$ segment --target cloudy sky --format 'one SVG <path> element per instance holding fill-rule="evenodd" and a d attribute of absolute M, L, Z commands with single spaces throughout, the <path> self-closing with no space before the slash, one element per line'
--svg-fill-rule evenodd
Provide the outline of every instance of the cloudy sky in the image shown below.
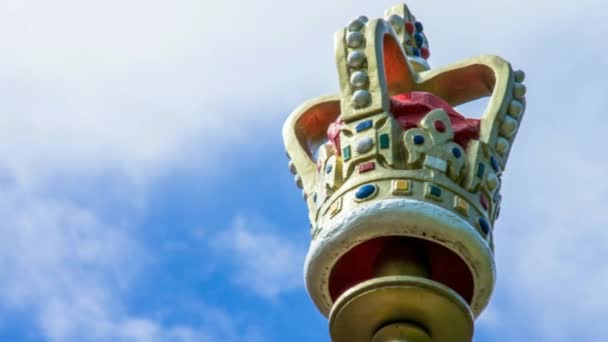
<path fill-rule="evenodd" d="M 279 130 L 289 112 L 306 99 L 338 90 L 332 49 L 333 32 L 360 14 L 378 17 L 397 0 L 272 1 L 146 0 L 5 0 L 0 3 L 0 341 L 329 341 L 326 321 L 313 306 L 304 289 L 301 268 L 309 240 L 306 208 L 287 168 Z M 431 64 L 438 66 L 483 53 L 499 54 L 527 72 L 528 109 L 504 179 L 502 217 L 496 226 L 497 290 L 477 326 L 475 342 L 548 341 L 608 341 L 608 267 L 608 159 L 605 117 L 608 106 L 608 24 L 605 19 L 608 3 L 601 0 L 495 0 L 429 1 L 413 0 L 408 4 L 426 28 L 431 44 Z M 464 113 L 475 117 L 482 104 L 474 104 Z"/>

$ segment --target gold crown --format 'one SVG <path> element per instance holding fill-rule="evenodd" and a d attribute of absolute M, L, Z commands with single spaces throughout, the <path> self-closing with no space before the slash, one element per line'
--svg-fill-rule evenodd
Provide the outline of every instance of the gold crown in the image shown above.
<path fill-rule="evenodd" d="M 482 240 L 493 250 L 492 227 L 499 214 L 501 178 L 525 108 L 524 74 L 520 71 L 513 71 L 509 63 L 499 57 L 485 55 L 444 67 L 431 69 L 426 61 L 429 56 L 428 45 L 422 26 L 403 4 L 388 10 L 384 19 L 368 20 L 362 16 L 335 34 L 335 47 L 340 86 L 340 94 L 315 98 L 303 104 L 288 117 L 283 130 L 284 140 L 297 185 L 302 188 L 309 210 L 313 241 L 320 235 L 331 236 L 335 221 L 343 215 L 353 216 L 364 205 L 403 198 L 403 206 L 409 206 L 415 212 L 417 203 L 427 203 L 453 213 L 475 228 Z M 489 102 L 481 119 L 467 119 L 454 110 L 456 106 L 488 96 Z M 486 306 L 489 293 L 484 293 L 478 303 L 471 303 L 476 315 Z M 333 299 L 325 299 L 316 302 L 324 313 Z"/>
<path fill-rule="evenodd" d="M 514 72 L 506 61 L 496 56 L 482 56 L 442 68 L 419 72 L 423 66 L 422 57 L 414 60 L 412 32 L 405 27 L 421 28 L 404 4 L 389 11 L 387 18 L 366 22 L 365 18 L 357 19 L 336 34 L 336 56 L 342 94 L 316 98 L 306 102 L 291 114 L 284 126 L 284 140 L 296 182 L 303 190 L 309 208 L 314 237 L 326 222 L 343 210 L 349 210 L 364 201 L 386 197 L 405 196 L 422 201 L 428 201 L 454 211 L 479 228 L 481 234 L 491 239 L 491 227 L 500 210 L 500 177 L 504 168 L 525 107 L 524 74 L 520 71 Z M 409 93 L 430 99 L 405 103 L 422 106 L 440 97 L 452 107 L 491 95 L 489 103 L 479 124 L 478 138 L 469 140 L 465 146 L 454 141 L 455 134 L 449 114 L 444 108 L 433 108 L 420 120 L 416 128 L 403 129 L 391 111 L 398 104 L 394 95 Z M 327 131 L 338 118 L 342 121 L 339 134 L 340 150 L 328 140 Z"/>

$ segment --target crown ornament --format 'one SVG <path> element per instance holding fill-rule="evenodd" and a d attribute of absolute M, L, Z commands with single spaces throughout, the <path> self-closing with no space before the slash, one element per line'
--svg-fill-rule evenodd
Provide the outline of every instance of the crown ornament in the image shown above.
<path fill-rule="evenodd" d="M 335 51 L 340 87 L 340 94 L 319 97 L 305 102 L 288 117 L 283 130 L 284 141 L 296 183 L 301 188 L 309 210 L 312 240 L 305 264 L 305 275 L 308 291 L 321 312 L 329 318 L 332 341 L 416 341 L 463 342 L 472 340 L 474 320 L 488 304 L 495 282 L 495 268 L 493 252 L 493 230 L 500 211 L 502 174 L 525 109 L 524 72 L 512 70 L 509 63 L 499 57 L 484 55 L 441 68 L 431 68 L 428 62 L 430 51 L 422 23 L 418 22 L 404 3 L 387 10 L 383 18 L 372 20 L 360 16 L 335 34 Z M 481 119 L 465 118 L 454 107 L 489 96 L 489 102 Z"/>

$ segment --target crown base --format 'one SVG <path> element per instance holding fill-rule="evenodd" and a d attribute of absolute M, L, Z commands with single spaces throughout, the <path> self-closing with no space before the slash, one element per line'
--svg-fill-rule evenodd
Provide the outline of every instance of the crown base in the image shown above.
<path fill-rule="evenodd" d="M 482 238 L 477 229 L 464 219 L 453 212 L 434 204 L 406 198 L 385 198 L 360 204 L 351 210 L 346 211 L 328 221 L 310 245 L 304 268 L 307 287 L 312 298 L 321 313 L 327 317 L 336 299 L 330 292 L 330 281 L 333 269 L 341 258 L 358 245 L 375 238 L 397 236 L 410 237 L 431 242 L 446 248 L 458 256 L 470 271 L 473 287 L 469 305 L 475 317 L 487 306 L 493 289 L 495 278 L 495 267 L 492 250 L 486 241 Z"/>

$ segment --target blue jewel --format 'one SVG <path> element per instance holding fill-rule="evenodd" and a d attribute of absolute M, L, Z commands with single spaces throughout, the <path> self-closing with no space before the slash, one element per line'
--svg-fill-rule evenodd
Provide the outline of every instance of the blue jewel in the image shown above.
<path fill-rule="evenodd" d="M 490 161 L 491 165 L 495 172 L 499 172 L 500 170 L 500 166 L 498 162 L 494 156 L 493 155 L 490 159 Z"/>
<path fill-rule="evenodd" d="M 414 36 L 416 43 L 418 48 L 421 48 L 423 46 L 424 42 L 424 36 L 422 34 L 418 33 L 417 32 Z"/>
<path fill-rule="evenodd" d="M 359 132 L 363 131 L 367 129 L 371 128 L 373 123 L 372 120 L 367 120 L 360 123 L 356 126 L 356 131 Z"/>
<path fill-rule="evenodd" d="M 355 194 L 355 197 L 360 200 L 365 199 L 371 196 L 375 193 L 377 188 L 376 185 L 372 184 L 366 184 L 360 187 L 359 187 Z"/>
<path fill-rule="evenodd" d="M 479 221 L 479 225 L 482 230 L 482 231 L 486 236 L 490 231 L 490 225 L 485 218 L 481 217 L 480 217 L 478 221 Z"/>
<path fill-rule="evenodd" d="M 425 140 L 423 136 L 419 135 L 415 135 L 413 138 L 413 142 L 417 145 L 419 145 L 424 144 Z"/>
<path fill-rule="evenodd" d="M 452 154 L 453 154 L 455 158 L 460 158 L 462 156 L 462 152 L 459 147 L 454 147 L 452 150 Z"/>
<path fill-rule="evenodd" d="M 482 178 L 485 172 L 485 165 L 481 163 L 478 164 L 477 173 L 477 177 Z"/>

